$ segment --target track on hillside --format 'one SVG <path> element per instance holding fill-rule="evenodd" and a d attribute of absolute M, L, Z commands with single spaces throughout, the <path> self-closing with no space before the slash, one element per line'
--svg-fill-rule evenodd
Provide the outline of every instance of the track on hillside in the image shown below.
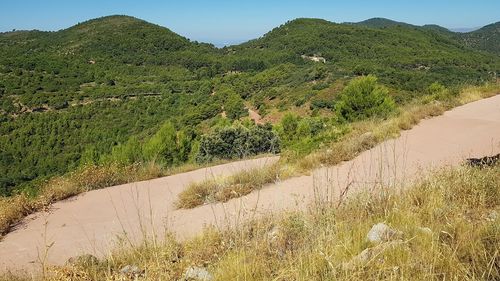
<path fill-rule="evenodd" d="M 49 212 L 41 212 L 29 216 L 0 242 L 0 271 L 21 269 L 36 270 L 40 262 L 63 264 L 68 258 L 81 254 L 91 254 L 101 257 L 110 252 L 118 239 L 133 243 L 153 234 L 160 237 L 167 231 L 175 233 L 180 239 L 192 237 L 208 225 L 223 226 L 237 226 L 247 219 L 288 209 L 304 209 L 316 200 L 337 199 L 344 190 L 348 190 L 348 194 L 353 194 L 357 191 L 376 188 L 382 185 L 399 187 L 412 182 L 428 170 L 463 163 L 465 158 L 496 154 L 500 152 L 500 94 L 453 109 L 435 118 L 424 120 L 412 129 L 401 133 L 399 138 L 386 141 L 348 161 L 336 166 L 317 169 L 309 175 L 291 178 L 268 186 L 241 198 L 237 198 L 224 203 L 206 205 L 188 210 L 176 210 L 173 204 L 179 194 L 189 183 L 223 175 L 229 175 L 242 170 L 267 165 L 277 161 L 279 157 L 271 157 L 235 162 L 152 180 L 126 184 L 88 192 L 68 200 L 55 203 Z M 48 254 L 46 259 L 41 258 L 46 250 Z"/>

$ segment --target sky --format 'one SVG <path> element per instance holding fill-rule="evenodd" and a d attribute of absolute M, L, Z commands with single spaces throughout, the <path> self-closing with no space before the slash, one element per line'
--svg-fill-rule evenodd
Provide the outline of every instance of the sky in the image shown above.
<path fill-rule="evenodd" d="M 256 38 L 289 20 L 300 17 L 320 18 L 335 22 L 355 22 L 374 17 L 382 17 L 418 25 L 429 24 L 437 24 L 451 29 L 480 27 L 500 20 L 500 0 L 402 0 L 396 1 L 382 0 L 378 1 L 362 0 L 341 1 L 333 0 L 312 0 L 308 1 L 290 0 L 253 0 L 249 1 L 225 0 L 184 0 L 180 1 L 164 0 L 39 0 L 0 0 L 0 32 L 33 29 L 52 31 L 67 28 L 79 22 L 98 17 L 117 14 L 133 16 L 166 27 L 190 39 L 220 45 L 237 43 Z"/>

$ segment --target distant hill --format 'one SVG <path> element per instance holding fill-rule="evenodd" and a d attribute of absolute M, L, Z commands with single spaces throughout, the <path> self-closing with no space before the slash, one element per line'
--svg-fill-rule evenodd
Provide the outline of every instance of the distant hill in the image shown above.
<path fill-rule="evenodd" d="M 482 50 L 500 55 L 500 21 L 492 24 L 485 26 L 477 30 L 470 32 L 457 35 L 463 40 L 464 44 L 470 47 L 477 49 Z"/>
<path fill-rule="evenodd" d="M 389 19 L 383 18 L 372 18 L 367 20 L 355 23 L 350 23 L 355 25 L 376 28 L 380 28 L 399 27 L 403 27 L 419 29 L 430 30 L 446 34 L 454 33 L 444 27 L 434 24 L 429 24 L 421 26 L 414 25 L 402 22 L 394 21 Z"/>
<path fill-rule="evenodd" d="M 368 27 L 379 28 L 384 28 L 398 26 L 415 27 L 417 27 L 410 24 L 402 22 L 394 21 L 389 19 L 383 18 L 372 18 L 359 22 L 355 23 L 351 23 L 351 24 Z"/>
<path fill-rule="evenodd" d="M 488 71 L 481 70 L 485 65 L 488 70 L 498 69 L 498 58 L 469 49 L 452 37 L 434 31 L 435 26 L 423 28 L 382 19 L 373 19 L 357 24 L 338 24 L 319 19 L 296 19 L 270 31 L 261 38 L 233 47 L 237 54 L 262 59 L 266 59 L 266 63 L 274 64 L 278 61 L 286 60 L 299 63 L 301 55 L 311 56 L 316 55 L 324 57 L 329 65 L 339 71 L 358 75 L 372 73 L 377 75 L 394 87 L 415 90 L 423 83 L 438 80 L 447 83 L 460 80 L 488 79 Z"/>
<path fill-rule="evenodd" d="M 13 32 L 0 35 L 0 42 L 2 59 L 6 56 L 27 58 L 29 54 L 43 54 L 49 56 L 53 59 L 64 59 L 70 57 L 77 59 L 107 60 L 120 63 L 143 64 L 183 64 L 184 60 L 178 60 L 173 53 L 180 52 L 193 51 L 198 54 L 214 51 L 208 44 L 195 44 L 164 27 L 159 26 L 128 16 L 110 16 L 87 21 L 57 32 Z M 196 61 L 202 60 L 199 56 Z"/>
<path fill-rule="evenodd" d="M 383 18 L 373 18 L 367 20 L 355 23 L 350 23 L 356 25 L 374 28 L 406 27 L 410 28 L 430 30 L 437 32 L 452 38 L 461 44 L 474 49 L 485 51 L 495 54 L 500 54 L 500 22 L 494 23 L 472 31 L 462 32 L 456 31 L 458 32 L 453 31 L 438 25 L 431 24 L 420 26 L 413 25 L 402 22 L 399 22 Z"/>

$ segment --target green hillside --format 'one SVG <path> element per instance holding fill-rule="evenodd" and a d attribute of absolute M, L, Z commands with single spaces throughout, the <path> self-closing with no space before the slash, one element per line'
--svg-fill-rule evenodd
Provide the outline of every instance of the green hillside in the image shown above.
<path fill-rule="evenodd" d="M 388 88 L 389 95 L 399 103 L 405 103 L 414 97 L 429 93 L 429 85 L 441 85 L 455 91 L 464 85 L 494 81 L 500 69 L 499 56 L 473 50 L 451 37 L 429 29 L 423 29 L 400 23 L 383 28 L 349 24 L 338 24 L 316 19 L 296 19 L 274 29 L 262 37 L 240 45 L 218 49 L 209 44 L 193 42 L 165 28 L 128 16 L 111 16 L 88 21 L 57 32 L 23 31 L 0 34 L 0 181 L 0 194 L 10 194 L 13 190 L 38 180 L 68 172 L 83 164 L 120 160 L 127 164 L 146 161 L 156 161 L 168 167 L 205 159 L 224 158 L 228 155 L 242 155 L 218 149 L 222 139 L 229 136 L 235 140 L 250 134 L 252 141 L 269 136 L 271 130 L 277 134 L 283 134 L 279 122 L 286 113 L 293 112 L 305 118 L 300 122 L 311 137 L 305 139 L 283 135 L 282 147 L 286 149 L 300 148 L 300 153 L 308 152 L 336 136 L 324 132 L 337 118 L 335 105 L 343 88 L 352 78 L 362 75 L 377 75 L 379 83 Z M 248 115 L 245 106 L 250 106 L 275 127 L 219 130 Z M 200 157 L 200 146 L 220 154 Z M 174 149 L 160 145 L 167 138 Z M 324 58 L 326 63 L 310 61 L 320 57 Z M 252 153 L 266 152 L 255 148 Z M 260 148 L 267 147 L 262 140 Z M 291 122 L 299 122 L 291 117 Z"/>
<path fill-rule="evenodd" d="M 185 118 L 188 112 L 195 115 L 187 121 L 196 123 L 213 116 L 222 109 L 211 107 L 214 102 L 210 99 L 201 99 L 201 95 L 208 95 L 211 91 L 210 79 L 217 71 L 217 50 L 210 45 L 194 43 L 164 28 L 134 18 L 122 16 L 113 16 L 89 21 L 58 32 L 15 32 L 0 35 L 0 100 L 1 110 L 0 145 L 2 149 L 0 156 L 0 183 L 4 189 L 34 179 L 70 171 L 78 165 L 82 156 L 87 150 L 91 154 L 108 153 L 115 144 L 127 141 L 131 135 L 151 135 L 168 118 Z M 182 126 L 184 121 L 176 120 L 177 126 Z M 197 99 L 203 103 L 196 107 Z"/>
<path fill-rule="evenodd" d="M 482 50 L 500 55 L 500 22 L 496 22 L 496 23 L 485 26 L 483 28 L 470 32 L 458 35 L 463 40 L 464 44 L 470 47 L 477 49 Z"/>
<path fill-rule="evenodd" d="M 475 49 L 489 52 L 497 55 L 500 54 L 500 22 L 491 24 L 474 31 L 463 33 L 451 31 L 441 26 L 433 24 L 429 24 L 421 26 L 412 25 L 383 18 L 374 18 L 356 23 L 352 23 L 355 25 L 374 28 L 381 28 L 383 29 L 395 27 L 403 27 L 416 29 L 433 31 L 449 37 L 462 45 Z"/>
<path fill-rule="evenodd" d="M 446 84 L 477 82 L 492 79 L 489 72 L 499 68 L 498 57 L 479 53 L 466 48 L 454 40 L 431 31 L 398 24 L 382 29 L 346 24 L 336 24 L 324 20 L 312 19 L 296 19 L 271 31 L 261 38 L 235 47 L 236 51 L 246 56 L 264 58 L 271 64 L 284 60 L 297 63 L 301 60 L 300 55 L 320 55 L 327 60 L 326 66 L 330 71 L 345 75 L 375 74 L 381 78 L 383 82 L 396 88 L 415 91 L 434 81 L 439 81 Z"/>

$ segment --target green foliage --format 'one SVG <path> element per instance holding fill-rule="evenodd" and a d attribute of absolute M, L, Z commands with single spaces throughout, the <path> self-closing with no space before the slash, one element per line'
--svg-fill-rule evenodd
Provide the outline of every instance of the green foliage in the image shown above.
<path fill-rule="evenodd" d="M 483 27 L 483 28 L 470 32 L 456 35 L 466 46 L 485 51 L 498 55 L 500 54 L 500 31 L 499 33 L 500 25 L 500 21 L 492 24 Z"/>
<path fill-rule="evenodd" d="M 200 148 L 196 160 L 201 163 L 212 161 L 216 159 L 234 159 L 241 158 L 262 153 L 280 153 L 280 144 L 279 139 L 273 131 L 271 125 L 245 127 L 241 125 L 234 125 L 228 127 L 216 128 L 214 132 L 203 136 L 200 141 Z"/>
<path fill-rule="evenodd" d="M 328 75 L 345 76 L 373 74 L 380 78 L 381 82 L 390 87 L 410 91 L 420 91 L 436 80 L 447 86 L 463 83 L 477 83 L 494 80 L 500 68 L 498 56 L 480 52 L 464 47 L 464 42 L 454 36 L 427 28 L 422 28 L 406 24 L 383 20 L 377 20 L 371 23 L 357 25 L 349 24 L 337 24 L 319 19 L 300 18 L 290 21 L 283 25 L 272 30 L 261 38 L 233 47 L 240 55 L 255 56 L 264 59 L 271 65 L 284 62 L 309 65 L 315 63 L 302 59 L 301 55 L 320 55 L 326 59 L 326 64 L 316 65 L 317 70 L 309 72 L 305 80 L 320 78 Z M 493 37 L 492 32 L 487 32 Z"/>
<path fill-rule="evenodd" d="M 338 124 L 335 119 L 316 117 L 301 117 L 295 114 L 287 113 L 282 119 L 280 123 L 275 126 L 275 130 L 280 138 L 283 148 L 294 152 L 298 155 L 305 155 L 317 148 L 323 143 L 332 141 L 337 139 L 344 133 L 344 129 Z"/>
<path fill-rule="evenodd" d="M 243 99 L 231 89 L 226 88 L 226 89 L 217 94 L 223 99 L 224 108 L 227 117 L 233 120 L 236 120 L 248 114 L 243 103 Z"/>
<path fill-rule="evenodd" d="M 137 137 L 133 136 L 133 137 L 129 138 L 127 142 L 113 147 L 111 154 L 104 156 L 102 159 L 103 162 L 113 162 L 118 163 L 124 165 L 132 164 L 142 162 L 145 157 L 143 154 L 142 147 Z M 155 135 L 153 138 L 157 136 Z"/>
<path fill-rule="evenodd" d="M 166 122 L 158 131 L 157 133 L 144 144 L 143 151 L 144 158 L 151 161 L 162 163 L 168 165 L 177 165 L 185 162 L 188 158 L 190 151 L 190 140 L 183 131 L 176 131 L 174 127 L 170 122 Z"/>
<path fill-rule="evenodd" d="M 360 77 L 353 80 L 344 88 L 337 103 L 335 108 L 340 117 L 341 117 L 348 121 L 353 121 L 360 120 L 372 117 L 386 117 L 396 109 L 395 102 L 388 94 L 387 89 L 377 84 L 377 77 L 369 75 L 370 76 Z"/>

